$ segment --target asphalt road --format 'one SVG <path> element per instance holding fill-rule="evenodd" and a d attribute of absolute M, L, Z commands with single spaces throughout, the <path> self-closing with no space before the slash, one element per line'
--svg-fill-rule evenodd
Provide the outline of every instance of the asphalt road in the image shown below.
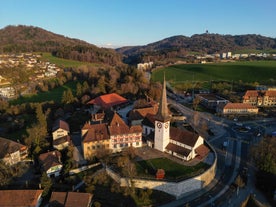
<path fill-rule="evenodd" d="M 273 130 L 274 124 L 276 125 L 274 121 L 259 121 L 246 123 L 251 129 L 245 132 L 237 131 L 234 126 L 236 126 L 235 122 L 230 121 L 207 113 L 196 112 L 168 98 L 169 103 L 174 105 L 179 111 L 185 115 L 189 123 L 192 124 L 199 134 L 206 134 L 205 130 L 201 130 L 203 125 L 207 125 L 211 130 L 215 132 L 215 136 L 207 136 L 207 139 L 216 150 L 218 157 L 216 176 L 217 180 L 201 191 L 183 197 L 175 201 L 162 206 L 165 207 L 178 207 L 187 205 L 191 207 L 195 206 L 199 207 L 210 206 L 239 206 L 251 192 L 256 195 L 257 199 L 269 205 L 262 193 L 257 190 L 254 185 L 254 167 L 247 164 L 251 162 L 248 156 L 248 152 L 250 145 L 256 143 L 260 140 L 261 136 L 257 137 L 254 130 L 261 128 L 263 134 L 269 131 L 266 129 Z M 234 188 L 232 184 L 233 184 L 238 174 L 244 167 L 247 167 L 249 172 L 247 188 L 241 189 Z M 225 141 L 228 141 L 228 145 L 226 149 L 222 149 L 222 146 Z"/>

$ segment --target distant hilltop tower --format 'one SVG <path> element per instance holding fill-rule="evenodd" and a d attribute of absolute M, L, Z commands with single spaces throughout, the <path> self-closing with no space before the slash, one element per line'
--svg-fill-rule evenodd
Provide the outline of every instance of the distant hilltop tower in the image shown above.
<path fill-rule="evenodd" d="M 169 114 L 167 105 L 166 86 L 165 76 L 164 74 L 163 88 L 160 101 L 158 110 L 157 114 L 155 118 L 155 124 L 154 143 L 154 148 L 158 150 L 163 152 L 165 151 L 165 147 L 169 144 L 170 140 L 170 114 Z"/>

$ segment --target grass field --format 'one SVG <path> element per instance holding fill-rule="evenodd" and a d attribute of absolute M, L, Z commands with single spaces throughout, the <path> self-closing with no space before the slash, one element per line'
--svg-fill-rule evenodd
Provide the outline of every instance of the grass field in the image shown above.
<path fill-rule="evenodd" d="M 64 85 L 47 92 L 44 92 L 33 95 L 23 96 L 15 100 L 11 100 L 10 103 L 14 105 L 18 104 L 27 103 L 39 103 L 49 101 L 53 101 L 59 103 L 61 102 L 62 96 L 64 91 L 70 89 L 72 90 L 73 95 L 75 95 L 76 89 L 76 82 L 69 82 L 65 84 Z"/>
<path fill-rule="evenodd" d="M 189 166 L 181 165 L 166 158 L 157 158 L 155 159 L 145 160 L 137 162 L 136 166 L 137 170 L 139 176 L 146 177 L 155 177 L 155 171 L 160 168 L 165 170 L 165 178 L 168 179 L 176 180 L 181 179 L 185 179 L 193 176 L 203 172 L 204 171 L 208 168 L 208 165 L 202 162 L 194 166 Z"/>
<path fill-rule="evenodd" d="M 156 70 L 153 72 L 152 77 L 153 81 L 161 81 L 165 71 L 166 78 L 172 85 L 183 82 L 192 81 L 200 81 L 200 82 L 213 80 L 217 81 L 221 80 L 232 81 L 237 81 L 241 80 L 244 82 L 254 82 L 265 83 L 272 79 L 276 79 L 276 61 L 252 61 L 248 62 L 231 62 L 227 63 L 207 64 L 194 64 L 174 65 Z"/>
<path fill-rule="evenodd" d="M 84 65 L 88 65 L 99 66 L 102 64 L 90 63 L 82 62 L 78 61 L 65 59 L 52 56 L 51 53 L 42 53 L 42 57 L 40 58 L 44 61 L 47 61 L 51 63 L 55 64 L 60 67 L 62 68 L 71 67 L 78 67 Z"/>

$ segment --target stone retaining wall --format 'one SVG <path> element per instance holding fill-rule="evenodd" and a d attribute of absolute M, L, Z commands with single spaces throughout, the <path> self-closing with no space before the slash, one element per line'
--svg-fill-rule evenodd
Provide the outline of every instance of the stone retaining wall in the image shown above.
<path fill-rule="evenodd" d="M 177 200 L 179 198 L 186 194 L 194 192 L 200 190 L 209 184 L 214 179 L 215 175 L 216 168 L 217 162 L 216 155 L 215 158 L 214 162 L 210 168 L 203 173 L 195 177 L 179 182 L 170 182 L 159 180 L 134 179 L 133 180 L 135 184 L 135 187 L 140 188 L 146 188 L 159 190 L 175 196 Z M 120 177 L 120 176 L 110 169 L 106 167 L 107 174 L 111 176 L 116 182 L 120 183 L 121 186 L 127 186 L 129 181 L 125 178 Z"/>

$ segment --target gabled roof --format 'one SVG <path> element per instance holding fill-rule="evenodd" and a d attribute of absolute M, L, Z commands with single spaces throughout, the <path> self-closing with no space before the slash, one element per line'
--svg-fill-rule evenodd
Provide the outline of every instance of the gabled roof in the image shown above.
<path fill-rule="evenodd" d="M 243 98 L 256 97 L 257 99 L 258 96 L 262 96 L 264 93 L 264 91 L 256 90 L 247 90 L 244 96 L 243 97 Z"/>
<path fill-rule="evenodd" d="M 108 126 L 109 131 L 110 135 L 114 135 L 125 134 L 129 133 L 129 128 L 128 126 L 123 120 L 117 113 L 114 113 L 112 118 Z"/>
<path fill-rule="evenodd" d="M 38 202 L 38 200 L 40 197 L 43 191 L 44 190 L 28 190 L 24 189 L 26 190 L 0 190 L 0 206 L 3 207 L 24 207 L 28 206 L 29 207 L 33 207 L 37 206 Z"/>
<path fill-rule="evenodd" d="M 126 103 L 128 100 L 121 96 L 115 93 L 110 93 L 112 94 L 107 94 L 103 95 L 91 100 L 86 104 L 95 104 L 100 106 L 105 109 L 110 108 L 113 106 L 118 105 L 124 103 Z"/>
<path fill-rule="evenodd" d="M 53 126 L 52 131 L 53 132 L 57 130 L 58 129 L 62 129 L 66 131 L 70 132 L 69 124 L 67 122 L 60 119 L 59 119 L 57 120 L 56 120 Z"/>
<path fill-rule="evenodd" d="M 187 149 L 185 148 L 172 143 L 169 143 L 166 147 L 166 149 L 177 153 L 177 154 L 184 155 L 186 157 L 190 154 L 191 150 L 189 149 Z"/>
<path fill-rule="evenodd" d="M 88 207 L 92 200 L 92 194 L 88 193 L 69 192 L 68 191 L 65 207 Z"/>
<path fill-rule="evenodd" d="M 0 136 L 0 159 L 4 158 L 7 154 L 13 153 L 17 151 L 21 151 L 26 150 L 27 147 L 26 146 L 14 141 L 8 139 L 2 138 Z"/>
<path fill-rule="evenodd" d="M 102 140 L 109 139 L 109 135 L 107 129 L 107 125 L 105 124 L 91 124 L 86 134 L 84 135 L 83 142 L 87 142 L 98 141 Z"/>
<path fill-rule="evenodd" d="M 61 206 L 62 207 L 87 207 L 91 205 L 93 195 L 89 193 L 70 192 L 52 192 L 51 197 L 49 202 L 50 206 L 51 207 Z"/>
<path fill-rule="evenodd" d="M 129 127 L 120 116 L 116 113 L 114 113 L 112 118 L 108 126 L 109 134 L 112 135 L 116 135 L 132 133 L 141 133 L 142 131 L 142 127 L 140 126 L 135 126 Z"/>
<path fill-rule="evenodd" d="M 265 92 L 265 96 L 274 97 L 276 97 L 276 90 L 268 90 Z"/>
<path fill-rule="evenodd" d="M 192 147 L 194 147 L 198 139 L 199 135 L 196 133 L 194 133 L 184 129 L 174 128 L 176 127 L 170 127 L 170 139 L 189 146 Z"/>
<path fill-rule="evenodd" d="M 60 163 L 61 153 L 59 151 L 55 150 L 56 151 L 53 151 L 45 153 L 39 155 L 39 160 L 42 165 L 43 169 L 46 171 L 50 169 L 50 168 L 55 166 L 62 165 L 61 161 Z"/>
<path fill-rule="evenodd" d="M 129 114 L 129 120 L 139 120 L 144 118 L 148 115 L 146 114 L 151 114 L 155 115 L 157 113 L 158 109 L 158 107 L 149 107 L 145 108 L 133 109 Z"/>
<path fill-rule="evenodd" d="M 227 103 L 224 107 L 224 109 L 257 109 L 257 107 L 247 103 Z"/>
<path fill-rule="evenodd" d="M 60 207 L 58 206 L 63 207 L 65 205 L 66 197 L 67 196 L 67 192 L 52 192 L 51 197 L 49 201 L 50 207 L 57 207 L 55 206 Z"/>

